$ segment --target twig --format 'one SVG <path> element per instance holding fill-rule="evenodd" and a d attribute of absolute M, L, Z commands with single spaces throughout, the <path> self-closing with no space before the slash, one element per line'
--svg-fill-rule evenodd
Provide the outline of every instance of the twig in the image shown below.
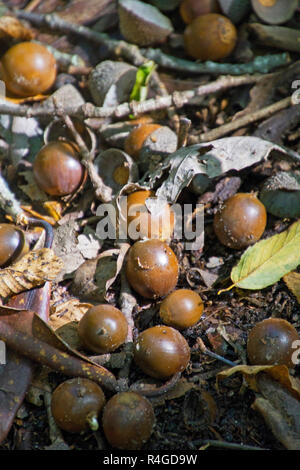
<path fill-rule="evenodd" d="M 188 137 L 188 133 L 190 129 L 191 125 L 191 120 L 187 119 L 189 118 L 181 117 L 179 125 L 178 140 L 177 148 L 179 149 L 185 146 L 186 146 L 187 141 Z"/>
<path fill-rule="evenodd" d="M 18 105 L 5 101 L 0 101 L 0 113 L 10 115 L 28 117 L 53 116 L 65 117 L 67 115 L 71 117 L 76 117 L 80 119 L 93 118 L 122 118 L 132 114 L 136 116 L 142 114 L 157 110 L 169 108 L 173 106 L 178 109 L 186 105 L 195 105 L 199 100 L 199 98 L 210 94 L 224 91 L 230 88 L 257 83 L 262 77 L 262 75 L 244 75 L 239 77 L 223 76 L 214 81 L 191 90 L 187 90 L 180 92 L 175 92 L 166 96 L 159 96 L 153 99 L 149 99 L 142 102 L 137 102 L 123 103 L 117 106 L 105 107 L 99 107 L 95 106 L 90 102 L 80 106 L 60 107 L 55 106 L 50 100 L 39 106 Z"/>
<path fill-rule="evenodd" d="M 62 52 L 55 48 L 49 45 L 46 45 L 38 41 L 31 41 L 40 44 L 41 44 L 47 48 L 53 55 L 57 61 L 60 67 L 64 69 L 64 70 L 68 70 L 68 67 L 71 66 L 78 68 L 82 68 L 86 67 L 85 61 L 78 55 L 77 54 L 73 54 Z"/>
<path fill-rule="evenodd" d="M 86 168 L 88 172 L 89 176 L 94 188 L 97 198 L 104 202 L 110 202 L 112 198 L 112 193 L 111 188 L 105 185 L 102 179 L 98 173 L 93 163 L 94 156 L 92 152 L 88 150 L 86 145 L 80 135 L 77 131 L 72 121 L 69 116 L 65 115 L 63 118 L 67 126 L 71 132 L 79 148 L 82 157 L 81 162 Z"/>
<path fill-rule="evenodd" d="M 207 142 L 215 140 L 220 138 L 241 128 L 258 121 L 264 119 L 268 118 L 277 112 L 286 108 L 290 106 L 292 103 L 291 97 L 287 97 L 269 106 L 263 108 L 259 110 L 235 120 L 229 123 L 223 125 L 217 128 L 202 134 L 190 136 L 189 141 L 190 145 L 202 142 Z"/>
<path fill-rule="evenodd" d="M 237 364 L 209 350 L 205 345 L 200 337 L 198 337 L 197 340 L 197 345 L 202 353 L 209 356 L 226 364 L 232 367 L 235 367 Z"/>
<path fill-rule="evenodd" d="M 121 290 L 119 298 L 119 302 L 121 310 L 125 317 L 127 321 L 128 327 L 128 331 L 125 345 L 123 351 L 126 355 L 123 367 L 119 372 L 118 377 L 125 380 L 127 386 L 130 369 L 133 358 L 133 336 L 134 322 L 132 314 L 135 307 L 137 303 L 135 296 L 133 295 L 126 276 L 123 263 L 120 275 L 121 277 Z M 117 243 L 121 250 L 122 248 L 128 250 L 131 246 L 127 243 Z"/>
<path fill-rule="evenodd" d="M 214 447 L 225 448 L 233 450 L 245 450 L 243 451 L 250 450 L 256 451 L 265 450 L 269 450 L 265 448 L 261 448 L 253 446 L 235 443 L 230 443 L 225 441 L 209 440 L 205 440 L 203 441 L 192 441 L 193 445 L 194 444 L 199 442 L 200 445 L 208 445 Z"/>
<path fill-rule="evenodd" d="M 200 63 L 179 58 L 162 53 L 159 49 L 150 49 L 141 49 L 141 53 L 147 58 L 154 61 L 159 65 L 166 68 L 187 73 L 200 74 L 217 74 L 215 75 L 226 74 L 235 75 L 259 73 L 268 73 L 272 70 L 280 66 L 287 65 L 290 61 L 289 53 L 271 54 L 263 56 L 257 56 L 253 61 L 241 64 L 217 63 L 209 61 Z"/>
<path fill-rule="evenodd" d="M 163 385 L 158 387 L 152 386 L 150 388 L 149 384 L 145 384 L 139 383 L 131 385 L 130 390 L 141 394 L 150 398 L 151 397 L 155 397 L 163 395 L 173 388 L 178 382 L 181 376 L 181 373 L 176 373 L 164 384 Z"/>

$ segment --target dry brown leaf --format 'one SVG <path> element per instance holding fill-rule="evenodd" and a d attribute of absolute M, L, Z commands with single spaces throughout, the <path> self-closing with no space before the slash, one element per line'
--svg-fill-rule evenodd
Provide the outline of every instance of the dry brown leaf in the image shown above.
<path fill-rule="evenodd" d="M 276 438 L 289 450 L 300 450 L 300 404 L 299 400 L 292 396 L 286 388 L 270 377 L 266 374 L 259 374 L 258 384 L 261 395 L 258 395 L 252 407 L 256 411 L 260 413 Z"/>
<path fill-rule="evenodd" d="M 34 34 L 33 31 L 25 27 L 16 17 L 10 16 L 5 15 L 0 18 L 0 38 L 12 38 L 18 40 L 30 40 L 34 38 Z"/>
<path fill-rule="evenodd" d="M 31 251 L 20 259 L 19 261 L 10 267 L 0 270 L 0 296 L 5 298 L 13 294 L 17 294 L 41 285 L 45 282 L 55 280 L 63 266 L 61 259 L 57 257 L 51 249 L 47 248 L 42 248 L 42 249 Z"/>
<path fill-rule="evenodd" d="M 257 366 L 240 365 L 227 369 L 221 372 L 217 375 L 217 386 L 219 381 L 229 377 L 237 373 L 242 373 L 250 388 L 256 392 L 260 391 L 258 380 L 260 376 L 260 373 L 264 372 L 278 382 L 290 392 L 296 399 L 300 400 L 300 383 L 299 379 L 292 377 L 289 373 L 288 367 L 284 365 L 264 366 Z"/>
<path fill-rule="evenodd" d="M 296 298 L 299 304 L 300 302 L 300 273 L 294 272 L 290 272 L 283 277 L 283 279 L 286 284 L 288 288 L 293 294 Z"/>
<path fill-rule="evenodd" d="M 78 322 L 86 312 L 93 304 L 87 303 L 81 303 L 78 299 L 74 298 L 70 298 L 65 301 L 57 302 L 50 306 L 50 314 L 49 325 L 55 330 L 70 322 Z"/>

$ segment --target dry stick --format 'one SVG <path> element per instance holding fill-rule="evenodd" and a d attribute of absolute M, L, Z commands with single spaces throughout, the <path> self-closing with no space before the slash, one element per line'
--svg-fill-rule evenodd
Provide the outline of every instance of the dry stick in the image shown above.
<path fill-rule="evenodd" d="M 72 121 L 69 116 L 65 115 L 63 118 L 68 128 L 71 132 L 79 148 L 82 157 L 81 162 L 87 169 L 89 176 L 94 188 L 97 198 L 104 202 L 110 202 L 112 198 L 112 193 L 111 188 L 105 185 L 102 179 L 98 173 L 93 163 L 94 155 L 88 149 L 86 145 L 80 135 L 77 131 Z"/>
<path fill-rule="evenodd" d="M 65 34 L 70 33 L 80 35 L 86 39 L 95 43 L 105 45 L 109 52 L 113 54 L 117 57 L 122 57 L 137 66 L 139 66 L 149 59 L 153 60 L 161 66 L 185 72 L 198 73 L 196 74 L 204 73 L 240 75 L 246 73 L 253 73 L 260 72 L 267 73 L 276 67 L 287 64 L 290 60 L 287 53 L 260 56 L 255 58 L 252 62 L 241 64 L 218 63 L 210 61 L 202 63 L 182 59 L 164 54 L 160 49 L 144 49 L 140 50 L 137 46 L 124 41 L 112 39 L 105 33 L 100 33 L 92 30 L 84 26 L 71 23 L 66 21 L 55 15 L 51 14 L 42 15 L 21 10 L 14 10 L 14 14 L 19 18 L 27 20 L 39 26 L 46 26 L 53 30 L 59 31 Z M 165 89 L 156 72 L 152 75 L 159 94 L 165 94 Z"/>
<path fill-rule="evenodd" d="M 190 136 L 189 140 L 189 144 L 196 144 L 202 142 L 207 142 L 219 139 L 220 138 L 241 128 L 258 121 L 258 120 L 265 119 L 271 116 L 277 112 L 288 107 L 293 103 L 291 97 L 287 97 L 273 104 L 262 109 L 242 117 L 231 122 L 223 125 L 217 128 L 202 134 Z"/>
<path fill-rule="evenodd" d="M 4 321 L 0 321 L 0 339 L 4 341 L 10 348 L 24 356 L 29 358 L 33 361 L 48 367 L 63 374 L 75 377 L 81 377 L 93 380 L 103 387 L 115 392 L 119 390 L 117 382 L 113 374 L 103 367 L 93 365 L 67 353 L 63 352 L 43 341 L 39 340 L 31 335 L 17 330 Z"/>
<path fill-rule="evenodd" d="M 179 149 L 186 146 L 187 141 L 188 139 L 188 135 L 191 125 L 191 120 L 187 118 L 181 116 L 179 124 L 178 141 L 177 148 Z"/>
<path fill-rule="evenodd" d="M 119 299 L 120 308 L 126 319 L 128 326 L 128 331 L 125 345 L 122 351 L 126 354 L 126 358 L 122 368 L 119 372 L 118 377 L 121 379 L 125 379 L 126 385 L 127 385 L 128 378 L 133 357 L 133 336 L 134 322 L 132 314 L 134 309 L 137 304 L 137 301 L 134 295 L 133 295 L 126 276 L 125 269 L 125 265 L 124 263 L 120 273 L 121 281 L 121 290 L 120 294 Z M 118 245 L 121 249 L 123 245 L 127 251 L 130 247 L 130 243 L 123 243 L 119 242 Z"/>
<path fill-rule="evenodd" d="M 149 384 L 143 384 L 141 383 L 133 384 L 130 388 L 131 391 L 134 391 L 142 395 L 149 397 L 155 397 L 164 395 L 166 393 L 172 389 L 178 382 L 181 376 L 181 372 L 178 372 L 173 375 L 170 379 L 161 386 L 152 388 L 152 386 L 148 388 Z"/>
<path fill-rule="evenodd" d="M 263 76 L 261 75 L 244 75 L 235 77 L 229 76 L 222 76 L 214 81 L 191 90 L 187 90 L 180 92 L 176 91 L 166 96 L 161 96 L 141 102 L 132 101 L 115 106 L 107 107 L 99 107 L 95 106 L 91 103 L 87 103 L 83 105 L 74 107 L 75 106 L 66 107 L 56 106 L 50 100 L 38 106 L 18 105 L 4 101 L 0 101 L 0 114 L 4 114 L 27 117 L 54 116 L 64 117 L 67 115 L 71 117 L 76 117 L 80 119 L 93 118 L 122 118 L 132 114 L 135 116 L 153 111 L 173 107 L 180 108 L 186 105 L 195 105 L 201 97 L 214 93 L 225 91 L 230 88 L 257 83 Z"/>

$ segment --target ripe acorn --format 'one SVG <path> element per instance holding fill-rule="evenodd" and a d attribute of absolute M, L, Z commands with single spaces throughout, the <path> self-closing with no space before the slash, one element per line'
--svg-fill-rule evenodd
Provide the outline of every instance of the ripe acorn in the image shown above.
<path fill-rule="evenodd" d="M 184 32 L 184 44 L 187 54 L 195 59 L 216 61 L 224 58 L 231 54 L 237 42 L 237 30 L 233 23 L 226 17 L 220 14 L 214 13 L 210 13 L 210 14 L 198 16 L 187 26 Z"/>
<path fill-rule="evenodd" d="M 174 289 L 177 283 L 179 270 L 178 261 L 174 252 L 165 242 L 157 239 L 151 239 L 149 240 L 143 240 L 135 242 L 133 246 L 129 249 L 126 262 L 126 275 L 131 287 L 143 297 L 153 299 L 167 295 L 170 291 Z"/>
<path fill-rule="evenodd" d="M 131 391 L 115 394 L 107 403 L 104 408 L 102 420 L 103 430 L 106 438 L 112 447 L 127 450 L 137 450 L 141 448 L 144 443 L 148 440 L 152 432 L 155 421 L 154 411 L 150 402 L 140 394 Z"/>
<path fill-rule="evenodd" d="M 249 362 L 253 365 L 285 365 L 290 368 L 294 367 L 292 360 L 292 356 L 294 351 L 293 344 L 294 341 L 299 340 L 299 336 L 295 328 L 286 320 L 279 318 L 268 318 L 256 324 L 249 333 L 247 345 L 247 351 Z"/>
<path fill-rule="evenodd" d="M 216 13 L 220 12 L 220 8 L 217 0 L 201 0 L 203 1 L 195 0 L 183 0 L 180 5 L 179 10 L 181 17 L 186 24 L 190 24 L 196 17 L 206 14 L 212 13 Z"/>
<path fill-rule="evenodd" d="M 140 190 L 132 193 L 127 196 L 127 217 L 129 237 L 133 239 L 142 238 L 158 238 L 162 240 L 167 240 L 171 238 L 174 228 L 175 219 L 174 214 L 171 210 L 169 204 L 165 201 L 158 201 L 153 191 L 147 190 Z M 155 205 L 151 207 L 147 206 L 147 200 L 149 205 L 152 200 Z"/>
<path fill-rule="evenodd" d="M 105 397 L 101 388 L 94 382 L 88 379 L 82 378 L 72 378 L 60 384 L 54 391 L 52 395 L 51 406 L 52 414 L 58 426 L 65 431 L 72 433 L 79 433 L 91 429 L 94 431 L 98 429 L 98 423 L 97 419 L 99 414 L 105 403 Z"/>
<path fill-rule="evenodd" d="M 258 241 L 261 237 L 266 227 L 267 215 L 265 207 L 254 194 L 248 193 L 238 193 L 226 200 L 222 207 L 214 216 L 214 231 L 221 243 L 228 247 L 236 249 L 241 249 L 250 245 Z"/>
<path fill-rule="evenodd" d="M 126 319 L 122 312 L 118 309 L 108 304 L 102 304 L 92 307 L 87 311 L 78 323 L 78 334 L 84 346 L 89 350 L 100 354 L 114 351 L 116 349 L 125 342 L 127 336 L 128 326 Z"/>
<path fill-rule="evenodd" d="M 142 370 L 145 374 L 158 379 L 168 379 L 176 373 L 184 371 L 186 368 L 190 359 L 190 349 L 188 343 L 179 331 L 171 327 L 162 325 L 158 325 L 147 329 L 140 333 L 134 345 L 134 361 Z"/>
<path fill-rule="evenodd" d="M 52 53 L 43 45 L 32 42 L 22 42 L 11 47 L 4 55 L 1 60 L 0 69 L 0 77 L 5 83 L 7 90 L 13 94 L 22 97 L 30 97 L 35 95 L 44 93 L 52 87 L 56 78 L 56 74 L 57 70 L 56 61 Z"/>
<path fill-rule="evenodd" d="M 33 165 L 33 171 L 35 179 L 38 185 L 43 191 L 52 196 L 64 196 L 73 193 L 80 185 L 83 179 L 84 174 L 84 170 L 79 158 L 78 152 L 72 142 L 68 141 L 59 141 L 55 142 L 51 142 L 43 146 L 35 158 Z"/>
<path fill-rule="evenodd" d="M 0 223 L 0 267 L 3 268 L 17 261 L 25 254 L 29 251 L 29 247 L 27 242 L 23 231 L 14 225 L 6 223 Z"/>
<path fill-rule="evenodd" d="M 203 302 L 199 294 L 189 289 L 178 289 L 170 293 L 161 303 L 159 313 L 160 317 L 164 324 L 171 326 L 178 329 L 184 329 L 194 325 L 199 321 L 204 309 Z"/>

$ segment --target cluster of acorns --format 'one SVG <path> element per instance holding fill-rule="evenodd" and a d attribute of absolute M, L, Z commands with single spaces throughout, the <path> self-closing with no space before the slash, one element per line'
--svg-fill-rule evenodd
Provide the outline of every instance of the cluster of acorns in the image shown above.
<path fill-rule="evenodd" d="M 160 301 L 159 310 L 160 324 L 142 331 L 135 340 L 133 352 L 135 362 L 142 372 L 151 377 L 165 380 L 185 370 L 190 360 L 190 348 L 181 331 L 199 322 L 204 309 L 201 297 L 195 292 L 189 289 L 175 289 L 178 278 L 179 266 L 175 254 L 166 241 L 156 238 L 145 238 L 134 243 L 129 250 L 126 262 L 126 272 L 128 280 L 133 289 L 143 297 Z M 98 417 L 102 412 L 102 429 L 109 443 L 114 447 L 122 449 L 138 449 L 150 438 L 155 421 L 154 413 L 151 403 L 142 395 L 132 391 L 117 393 L 107 401 L 101 388 L 91 380 L 75 378 L 61 383 L 53 393 L 52 404 L 52 413 L 58 425 L 67 432 L 83 432 L 89 428 L 93 430 L 98 429 Z M 239 193 L 227 200 L 216 214 L 214 220 L 214 227 L 216 235 L 222 244 L 230 248 L 239 249 L 251 245 L 261 237 L 266 225 L 266 212 L 262 203 L 253 194 Z M 284 319 L 269 318 L 255 325 L 248 336 L 247 351 L 250 364 L 261 365 L 283 364 L 292 368 L 292 343 L 299 338 L 296 329 Z M 128 327 L 125 317 L 121 311 L 111 305 L 104 304 L 91 307 L 78 323 L 78 333 L 85 351 L 100 354 L 116 351 L 126 340 Z M 0 229 L 1 261 L 3 267 L 17 259 L 28 250 L 23 232 L 18 228 L 9 224 L 1 224 Z M 137 190 L 129 200 L 141 208 L 151 193 Z M 156 216 L 148 213 L 149 218 Z M 136 217 L 141 213 L 137 210 Z"/>
<path fill-rule="evenodd" d="M 189 289 L 176 289 L 180 267 L 177 258 L 167 241 L 171 239 L 174 227 L 174 218 L 169 205 L 165 206 L 163 215 L 148 211 L 146 205 L 147 198 L 155 196 L 151 191 L 136 191 L 128 196 L 128 223 L 139 217 L 141 239 L 131 246 L 126 261 L 126 273 L 129 284 L 141 297 L 160 301 L 159 312 L 161 323 L 145 330 L 139 334 L 134 344 L 134 360 L 141 371 L 154 378 L 165 380 L 185 370 L 190 360 L 190 348 L 181 331 L 198 323 L 204 309 L 202 299 L 197 293 Z M 155 422 L 153 409 L 149 401 L 140 394 L 129 391 L 116 394 L 106 402 L 105 395 L 98 385 L 86 379 L 74 378 L 62 383 L 53 393 L 52 404 L 52 413 L 59 426 L 67 432 L 77 432 L 98 428 L 98 417 L 102 411 L 102 428 L 108 441 L 113 447 L 123 449 L 138 449 L 149 439 Z M 54 57 L 46 48 L 38 44 L 26 42 L 13 46 L 1 59 L 0 72 L 9 92 L 20 97 L 26 97 L 45 92 L 51 88 L 56 78 L 56 65 Z M 233 249 L 242 249 L 254 243 L 261 238 L 266 226 L 266 209 L 254 194 L 239 193 L 227 200 L 216 214 L 214 220 L 215 234 L 222 244 Z M 36 156 L 33 167 L 34 175 L 39 186 L 50 196 L 65 196 L 77 190 L 83 180 L 84 172 L 76 146 L 68 141 L 47 143 Z M 185 45 L 190 55 L 196 58 L 217 60 L 228 55 L 236 44 L 236 30 L 229 20 L 218 13 L 217 1 L 202 2 L 209 6 L 210 21 L 202 15 L 193 20 L 185 31 Z M 128 326 L 123 313 L 112 305 L 97 305 L 88 310 L 78 325 L 78 333 L 84 347 L 87 351 L 99 354 L 115 351 L 126 341 Z M 298 338 L 297 330 L 285 320 L 271 318 L 259 323 L 250 331 L 247 347 L 249 362 L 253 364 L 284 364 L 291 368 L 292 342 Z M 10 224 L 0 224 L 0 266 L 4 267 L 17 260 L 29 250 L 23 231 Z M 148 123 L 132 132 L 125 145 L 129 154 L 138 159 L 139 150 L 146 137 L 158 128 Z M 197 3 L 185 0 L 180 9 L 183 20 L 190 24 L 190 8 Z M 193 36 L 199 27 L 201 31 L 201 48 L 196 51 L 199 41 Z M 208 27 L 215 32 L 213 44 L 207 31 Z M 131 208 L 135 208 L 135 215 L 131 216 Z M 158 238 L 152 237 L 154 228 Z M 160 223 L 167 219 L 169 224 Z"/>

